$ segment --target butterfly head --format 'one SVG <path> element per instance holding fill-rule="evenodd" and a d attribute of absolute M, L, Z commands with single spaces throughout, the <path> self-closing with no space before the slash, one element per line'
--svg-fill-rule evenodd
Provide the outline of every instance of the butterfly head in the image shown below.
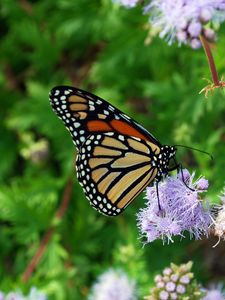
<path fill-rule="evenodd" d="M 158 171 L 158 175 L 156 178 L 156 180 L 160 181 L 162 177 L 164 177 L 168 175 L 169 171 L 169 164 L 171 159 L 175 158 L 176 151 L 177 151 L 176 147 L 165 145 L 167 146 L 163 146 L 160 148 L 160 152 L 156 158 L 157 160 Z"/>

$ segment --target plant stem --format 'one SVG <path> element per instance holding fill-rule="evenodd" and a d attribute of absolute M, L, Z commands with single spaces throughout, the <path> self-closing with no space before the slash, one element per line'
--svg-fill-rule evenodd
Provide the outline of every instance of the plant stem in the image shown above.
<path fill-rule="evenodd" d="M 42 257 L 45 250 L 55 230 L 54 226 L 53 226 L 48 229 L 43 238 L 38 249 L 30 262 L 27 267 L 22 276 L 22 279 L 24 283 L 28 282 L 32 274 L 39 262 Z M 72 191 L 72 187 L 73 185 L 71 176 L 70 176 L 67 181 L 64 191 L 62 200 L 60 206 L 55 214 L 55 218 L 59 220 L 62 218 L 67 208 L 71 198 Z"/>
<path fill-rule="evenodd" d="M 215 64 L 211 50 L 210 46 L 206 39 L 201 35 L 200 34 L 200 39 L 206 54 L 208 60 L 209 66 L 210 69 L 213 82 L 215 85 L 216 86 L 220 86 L 220 81 L 218 77 L 218 75 Z"/>

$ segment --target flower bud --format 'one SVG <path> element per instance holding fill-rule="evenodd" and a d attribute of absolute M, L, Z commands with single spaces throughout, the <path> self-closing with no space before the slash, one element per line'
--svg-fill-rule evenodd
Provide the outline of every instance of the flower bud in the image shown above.
<path fill-rule="evenodd" d="M 193 49 L 199 49 L 201 47 L 201 43 L 199 39 L 195 38 L 191 40 L 190 44 Z"/>
<path fill-rule="evenodd" d="M 177 40 L 182 43 L 186 43 L 187 41 L 187 35 L 186 31 L 178 31 L 177 34 Z"/>
<path fill-rule="evenodd" d="M 205 38 L 210 42 L 215 42 L 216 36 L 215 32 L 213 32 L 215 31 L 209 28 L 205 28 L 207 29 L 204 29 L 203 33 Z"/>
<path fill-rule="evenodd" d="M 188 28 L 188 33 L 189 33 L 191 37 L 195 38 L 199 36 L 200 35 L 202 30 L 202 26 L 201 23 L 196 22 L 192 22 L 192 24 L 191 22 Z"/>
<path fill-rule="evenodd" d="M 184 294 L 186 290 L 184 286 L 179 284 L 176 289 L 176 291 L 180 294 Z"/>
<path fill-rule="evenodd" d="M 159 299 L 161 300 L 165 300 L 169 299 L 169 293 L 165 291 L 161 291 L 159 295 Z"/>
<path fill-rule="evenodd" d="M 211 20 L 212 16 L 212 15 L 211 11 L 207 8 L 203 8 L 200 13 L 200 22 L 201 20 L 202 24 L 206 24 Z"/>

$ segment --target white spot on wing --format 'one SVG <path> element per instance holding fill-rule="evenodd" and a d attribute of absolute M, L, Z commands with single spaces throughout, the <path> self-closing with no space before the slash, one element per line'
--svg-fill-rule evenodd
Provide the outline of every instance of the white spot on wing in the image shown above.
<path fill-rule="evenodd" d="M 81 136 L 83 137 L 80 137 L 80 141 L 83 143 L 85 141 L 85 137 Z"/>

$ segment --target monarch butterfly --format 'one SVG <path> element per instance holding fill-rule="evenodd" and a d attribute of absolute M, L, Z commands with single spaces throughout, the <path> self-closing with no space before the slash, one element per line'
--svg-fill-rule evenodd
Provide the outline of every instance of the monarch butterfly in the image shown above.
<path fill-rule="evenodd" d="M 80 89 L 68 86 L 57 86 L 50 91 L 50 102 L 54 110 L 58 116 L 63 122 L 70 133 L 77 150 L 76 168 L 77 176 L 87 198 L 95 209 L 104 214 L 110 216 L 115 216 L 121 213 L 145 187 L 154 181 L 158 182 L 172 170 L 178 168 L 177 164 L 174 168 L 169 169 L 169 163 L 171 159 L 175 160 L 176 148 L 171 146 L 163 145 L 150 133 L 139 124 L 118 109 L 99 97 Z"/>

